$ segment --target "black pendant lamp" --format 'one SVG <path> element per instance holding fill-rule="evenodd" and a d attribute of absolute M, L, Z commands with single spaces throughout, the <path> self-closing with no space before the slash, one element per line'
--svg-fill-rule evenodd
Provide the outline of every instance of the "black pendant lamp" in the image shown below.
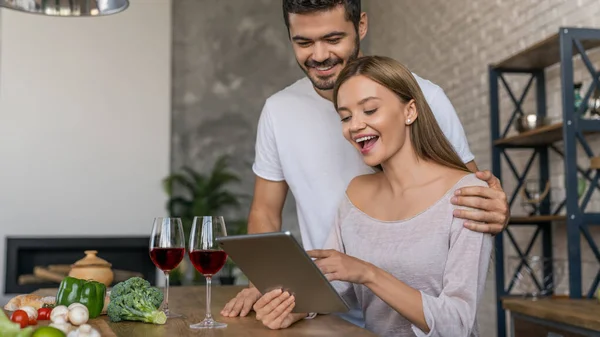
<path fill-rule="evenodd" d="M 0 7 L 16 10 L 28 13 L 38 14 L 50 16 L 65 17 L 105 16 L 121 12 L 128 8 L 129 4 L 129 0 L 0 0 Z"/>

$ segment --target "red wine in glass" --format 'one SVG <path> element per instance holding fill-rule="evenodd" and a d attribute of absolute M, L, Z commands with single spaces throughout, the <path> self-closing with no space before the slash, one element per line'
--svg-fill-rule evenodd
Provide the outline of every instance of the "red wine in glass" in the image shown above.
<path fill-rule="evenodd" d="M 185 242 L 182 224 L 180 218 L 165 218 L 159 217 L 154 219 L 152 232 L 150 237 L 149 254 L 151 259 L 157 268 L 161 269 L 165 273 L 166 283 L 163 310 L 167 318 L 182 317 L 182 315 L 170 312 L 168 306 L 169 278 L 169 272 L 173 269 L 177 267 L 184 257 L 185 251 Z"/>
<path fill-rule="evenodd" d="M 212 276 L 218 272 L 224 265 L 227 258 L 227 254 L 221 250 L 219 245 L 216 241 L 216 239 L 227 235 L 224 220 L 222 216 L 199 216 L 194 218 L 190 236 L 189 251 L 189 256 L 192 263 L 198 272 L 202 273 L 206 278 L 206 311 L 205 318 L 202 322 L 190 325 L 191 329 L 216 328 L 225 328 L 227 324 L 215 321 L 212 317 L 211 312 L 211 284 Z"/>
<path fill-rule="evenodd" d="M 192 263 L 197 270 L 206 277 L 208 276 L 212 276 L 221 270 L 225 263 L 227 258 L 226 252 L 219 250 L 196 250 L 191 252 L 190 252 L 189 256 Z"/>
<path fill-rule="evenodd" d="M 170 271 L 174 269 L 179 265 L 183 258 L 185 253 L 185 248 L 152 248 L 150 252 L 151 261 L 152 260 L 156 267 L 163 271 Z"/>

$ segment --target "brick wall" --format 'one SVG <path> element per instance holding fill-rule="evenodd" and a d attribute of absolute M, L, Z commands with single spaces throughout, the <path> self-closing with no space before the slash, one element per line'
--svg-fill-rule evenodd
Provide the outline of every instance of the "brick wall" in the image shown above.
<path fill-rule="evenodd" d="M 368 53 L 391 56 L 406 64 L 414 72 L 440 85 L 452 101 L 460 116 L 479 167 L 485 169 L 491 169 L 488 78 L 487 65 L 499 61 L 556 32 L 560 26 L 600 27 L 600 2 L 592 0 L 485 0 L 481 1 L 463 0 L 442 1 L 426 0 L 373 0 L 367 2 L 370 24 Z M 479 321 L 482 336 L 495 336 L 495 275 L 491 265 L 485 295 L 480 306 Z M 555 66 L 546 70 L 546 83 L 548 115 L 559 120 L 562 115 L 560 91 L 560 68 Z M 561 200 L 564 195 L 563 161 L 561 157 L 551 155 L 551 173 L 552 195 L 554 200 Z M 583 257 L 587 262 L 582 265 L 584 276 L 584 289 L 588 288 L 599 267 L 587 244 L 582 242 Z M 563 223 L 556 223 L 554 238 L 555 256 L 566 258 L 566 237 Z M 501 106 L 502 122 L 506 123 L 513 107 L 505 90 L 501 90 Z M 591 80 L 580 60 L 576 57 L 575 80 L 584 82 L 584 90 Z M 518 97 L 528 78 L 511 76 L 506 78 Z M 517 228 L 512 230 L 520 244 L 525 246 L 534 229 Z M 505 164 L 503 182 L 506 191 L 513 191 L 515 183 L 508 168 Z M 511 157 L 519 169 L 523 168 L 530 152 L 524 150 L 522 154 Z M 534 112 L 535 86 L 529 93 L 525 113 Z M 600 193 L 595 192 L 592 204 L 587 209 L 600 210 Z M 600 69 L 600 52 L 591 52 L 590 56 L 596 67 Z M 600 138 L 589 137 L 592 149 L 600 149 Z M 525 213 L 518 199 L 512 210 L 513 214 Z M 558 289 L 564 293 L 569 289 L 566 275 Z M 579 151 L 580 164 L 586 165 L 583 152 Z M 595 238 L 600 244 L 600 232 L 594 231 Z M 515 255 L 514 250 L 507 250 L 506 255 Z M 533 169 L 529 177 L 534 177 L 538 170 Z M 537 246 L 533 254 L 540 254 Z M 505 247 L 510 245 L 506 240 Z"/>

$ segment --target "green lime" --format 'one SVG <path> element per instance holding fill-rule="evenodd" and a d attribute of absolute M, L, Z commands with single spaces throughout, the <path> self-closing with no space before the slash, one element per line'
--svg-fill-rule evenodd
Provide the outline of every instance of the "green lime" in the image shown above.
<path fill-rule="evenodd" d="M 47 326 L 43 327 L 41 327 L 35 330 L 31 337 L 66 337 L 65 333 L 58 329 L 53 327 Z"/>

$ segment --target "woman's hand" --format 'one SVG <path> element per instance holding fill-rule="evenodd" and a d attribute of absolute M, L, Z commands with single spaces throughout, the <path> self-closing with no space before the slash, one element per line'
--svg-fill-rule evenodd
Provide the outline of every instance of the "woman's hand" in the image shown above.
<path fill-rule="evenodd" d="M 306 252 L 311 258 L 316 258 L 315 263 L 327 278 L 330 281 L 337 280 L 360 284 L 364 284 L 371 281 L 374 276 L 374 266 L 371 264 L 359 259 L 350 256 L 335 250 L 311 250 Z"/>
<path fill-rule="evenodd" d="M 256 319 L 261 321 L 266 326 L 271 329 L 281 329 L 289 327 L 292 324 L 306 317 L 307 313 L 291 313 L 291 312 L 295 306 L 295 298 L 287 292 L 282 292 L 281 288 L 267 293 L 264 295 L 255 303 L 253 308 L 256 313 Z"/>

